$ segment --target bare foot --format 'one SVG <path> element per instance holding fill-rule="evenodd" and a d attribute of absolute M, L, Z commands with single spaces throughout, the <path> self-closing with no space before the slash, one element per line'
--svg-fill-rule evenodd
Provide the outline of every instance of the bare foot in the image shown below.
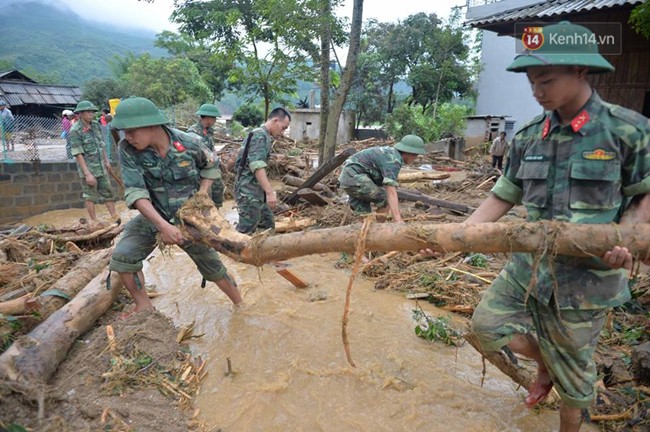
<path fill-rule="evenodd" d="M 131 311 L 121 313 L 118 318 L 123 321 L 124 321 L 128 319 L 133 315 L 139 312 L 146 311 L 144 310 L 153 311 L 156 309 L 152 307 L 151 308 L 147 308 L 143 307 L 144 308 L 139 309 L 135 307 L 130 310 Z"/>
<path fill-rule="evenodd" d="M 540 368 L 538 371 L 537 377 L 535 381 L 529 389 L 529 393 L 525 400 L 526 405 L 529 409 L 533 407 L 544 400 L 548 395 L 553 387 L 553 383 L 549 375 L 547 370 Z"/>

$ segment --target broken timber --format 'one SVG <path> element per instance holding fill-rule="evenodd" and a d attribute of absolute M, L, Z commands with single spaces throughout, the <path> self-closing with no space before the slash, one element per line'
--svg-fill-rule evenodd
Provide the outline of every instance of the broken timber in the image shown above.
<path fill-rule="evenodd" d="M 353 148 L 347 148 L 338 155 L 322 164 L 311 177 L 308 178 L 303 184 L 298 187 L 298 189 L 284 199 L 283 202 L 290 204 L 295 204 L 299 201 L 298 191 L 305 188 L 311 188 L 331 172 L 339 166 L 350 156 L 356 152 Z"/>

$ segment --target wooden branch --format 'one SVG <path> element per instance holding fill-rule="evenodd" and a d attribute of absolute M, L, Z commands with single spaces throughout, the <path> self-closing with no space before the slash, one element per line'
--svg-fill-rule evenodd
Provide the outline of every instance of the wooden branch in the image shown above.
<path fill-rule="evenodd" d="M 397 181 L 406 183 L 411 182 L 423 181 L 428 180 L 441 180 L 449 178 L 452 175 L 444 171 L 444 173 L 427 171 L 421 171 L 417 172 L 405 172 L 398 175 Z"/>
<path fill-rule="evenodd" d="M 468 332 L 463 335 L 463 338 L 473 347 L 486 359 L 514 381 L 514 382 L 526 389 L 530 388 L 535 379 L 535 374 L 528 371 L 512 363 L 502 351 L 487 351 L 483 350 L 477 337 L 474 333 Z"/>
<path fill-rule="evenodd" d="M 475 210 L 474 208 L 461 203 L 457 203 L 449 201 L 437 199 L 423 193 L 417 190 L 404 188 L 399 187 L 397 190 L 399 200 L 415 202 L 421 202 L 430 205 L 449 209 L 461 213 L 467 214 L 471 213 Z"/>
<path fill-rule="evenodd" d="M 120 222 L 116 222 L 106 227 L 88 234 L 66 236 L 54 235 L 42 232 L 32 231 L 31 235 L 47 238 L 62 243 L 87 241 L 100 238 L 101 236 L 110 232 L 111 236 L 115 237 L 121 232 L 123 228 L 120 224 Z"/>
<path fill-rule="evenodd" d="M 16 381 L 26 381 L 34 383 L 47 383 L 59 365 L 64 359 L 77 337 L 88 331 L 94 324 L 110 307 L 122 288 L 121 280 L 117 275 L 113 275 L 109 290 L 106 289 L 105 280 L 106 275 L 103 273 L 96 276 L 73 300 L 53 314 L 44 322 L 27 335 L 19 337 L 14 344 L 0 356 L 0 378 Z"/>
<path fill-rule="evenodd" d="M 303 230 L 316 224 L 316 220 L 313 218 L 307 218 L 295 219 L 291 218 L 286 220 L 276 221 L 275 228 L 275 233 L 283 233 Z"/>
<path fill-rule="evenodd" d="M 340 165 L 350 156 L 356 152 L 353 148 L 347 148 L 337 156 L 327 161 L 318 168 L 314 174 L 301 185 L 300 185 L 298 190 L 305 188 L 310 188 L 315 185 L 326 176 Z M 298 191 L 295 191 L 282 201 L 291 204 L 295 204 L 298 200 Z"/>

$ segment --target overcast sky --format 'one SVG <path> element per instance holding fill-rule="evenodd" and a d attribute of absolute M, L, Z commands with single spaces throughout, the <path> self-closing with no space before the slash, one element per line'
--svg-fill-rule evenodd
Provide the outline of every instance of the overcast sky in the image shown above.
<path fill-rule="evenodd" d="M 65 5 L 84 18 L 110 23 L 114 25 L 149 29 L 157 32 L 176 29 L 167 19 L 173 10 L 173 0 L 156 0 L 152 3 L 135 0 L 58 0 L 56 3 Z M 466 0 L 365 0 L 364 4 L 363 19 L 374 18 L 382 22 L 402 20 L 409 16 L 419 12 L 435 13 L 442 18 L 448 18 L 450 10 L 453 6 L 464 5 Z M 340 10 L 339 15 L 351 17 L 352 11 L 352 0 L 345 0 L 345 6 Z"/>

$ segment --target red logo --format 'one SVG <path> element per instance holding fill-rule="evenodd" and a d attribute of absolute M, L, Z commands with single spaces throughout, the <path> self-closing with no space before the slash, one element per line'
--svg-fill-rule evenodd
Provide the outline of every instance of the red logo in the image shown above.
<path fill-rule="evenodd" d="M 174 140 L 173 145 L 176 149 L 176 150 L 181 152 L 186 150 L 186 149 L 179 141 L 175 141 Z"/>
<path fill-rule="evenodd" d="M 539 49 L 544 43 L 544 36 L 542 32 L 542 27 L 525 27 L 522 36 L 522 42 L 525 49 L 533 51 Z"/>

